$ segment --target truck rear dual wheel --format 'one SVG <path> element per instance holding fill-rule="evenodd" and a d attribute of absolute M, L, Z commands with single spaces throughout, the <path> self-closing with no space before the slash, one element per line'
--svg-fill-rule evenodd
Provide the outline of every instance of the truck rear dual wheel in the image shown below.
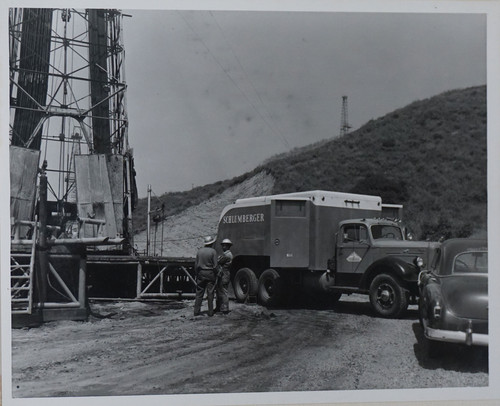
<path fill-rule="evenodd" d="M 234 278 L 233 283 L 233 288 L 236 299 L 239 302 L 244 302 L 251 296 L 256 296 L 258 287 L 258 282 L 257 278 L 255 274 L 251 269 L 247 268 L 240 268 L 237 272 Z"/>
<path fill-rule="evenodd" d="M 369 292 L 370 300 L 372 306 L 378 315 L 388 318 L 398 318 L 405 312 L 408 306 L 408 291 L 400 285 L 396 279 L 392 275 L 386 274 L 380 274 L 375 277 L 371 283 Z"/>
<path fill-rule="evenodd" d="M 261 275 L 259 279 L 257 292 L 258 296 L 258 300 L 260 304 L 269 307 L 273 307 L 278 305 L 282 303 L 284 291 L 283 281 L 279 274 L 276 270 L 272 269 L 266 269 Z"/>

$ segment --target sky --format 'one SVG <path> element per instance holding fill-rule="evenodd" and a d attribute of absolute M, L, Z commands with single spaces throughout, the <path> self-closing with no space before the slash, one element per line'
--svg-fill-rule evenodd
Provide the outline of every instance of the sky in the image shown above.
<path fill-rule="evenodd" d="M 303 12 L 279 11 L 210 11 L 140 10 L 122 10 L 131 16 L 124 19 L 125 64 L 130 145 L 134 150 L 139 196 L 145 197 L 150 183 L 155 194 L 184 190 L 237 176 L 251 170 L 273 155 L 339 135 L 342 109 L 342 96 L 348 96 L 348 120 L 353 129 L 415 101 L 428 98 L 448 90 L 486 84 L 486 16 L 482 14 Z"/>

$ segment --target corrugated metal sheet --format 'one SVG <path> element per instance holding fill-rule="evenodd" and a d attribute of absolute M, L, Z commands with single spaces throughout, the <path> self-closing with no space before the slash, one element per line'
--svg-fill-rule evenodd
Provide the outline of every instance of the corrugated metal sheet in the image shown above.
<path fill-rule="evenodd" d="M 36 189 L 37 174 L 39 161 L 40 151 L 15 146 L 10 146 L 10 212 L 10 216 L 16 220 L 32 220 Z"/>
<path fill-rule="evenodd" d="M 80 218 L 89 218 L 105 220 L 106 224 L 102 236 L 113 238 L 123 235 L 123 157 L 115 155 L 95 154 L 91 155 L 81 155 L 75 156 L 76 185 L 78 214 Z M 96 237 L 96 228 L 91 226 L 85 226 L 83 237 Z"/>

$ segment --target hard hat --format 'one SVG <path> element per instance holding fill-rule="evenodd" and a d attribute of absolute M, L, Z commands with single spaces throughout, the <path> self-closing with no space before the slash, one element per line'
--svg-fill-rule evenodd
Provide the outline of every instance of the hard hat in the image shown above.
<path fill-rule="evenodd" d="M 204 245 L 207 246 L 213 244 L 216 240 L 217 239 L 210 236 L 206 236 L 205 238 L 204 236 Z"/>
<path fill-rule="evenodd" d="M 225 239 L 221 242 L 221 245 L 225 244 L 232 245 L 232 243 L 230 239 L 227 238 Z"/>

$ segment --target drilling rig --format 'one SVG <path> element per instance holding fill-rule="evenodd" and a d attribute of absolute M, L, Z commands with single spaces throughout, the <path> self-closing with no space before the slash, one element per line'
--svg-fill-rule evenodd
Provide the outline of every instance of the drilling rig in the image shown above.
<path fill-rule="evenodd" d="M 126 85 L 124 77 L 124 49 L 122 39 L 122 25 L 123 15 L 120 11 L 107 9 L 91 10 L 35 8 L 11 8 L 9 12 L 10 115 L 9 139 L 10 143 L 11 295 L 13 320 L 22 320 L 20 324 L 64 318 L 86 319 L 87 256 L 92 253 L 112 252 L 130 255 L 133 246 L 132 214 L 137 198 L 133 154 L 128 142 L 128 122 L 126 108 Z"/>
<path fill-rule="evenodd" d="M 132 215 L 137 199 L 133 153 L 128 140 L 128 120 L 126 107 L 125 56 L 123 41 L 123 18 L 128 16 L 115 9 L 87 9 L 11 8 L 9 12 L 10 114 L 10 141 L 11 297 L 13 325 L 22 326 L 60 319 L 86 320 L 90 314 L 89 297 L 138 299 L 176 297 L 194 293 L 193 258 L 170 258 L 138 254 L 134 248 Z"/>

